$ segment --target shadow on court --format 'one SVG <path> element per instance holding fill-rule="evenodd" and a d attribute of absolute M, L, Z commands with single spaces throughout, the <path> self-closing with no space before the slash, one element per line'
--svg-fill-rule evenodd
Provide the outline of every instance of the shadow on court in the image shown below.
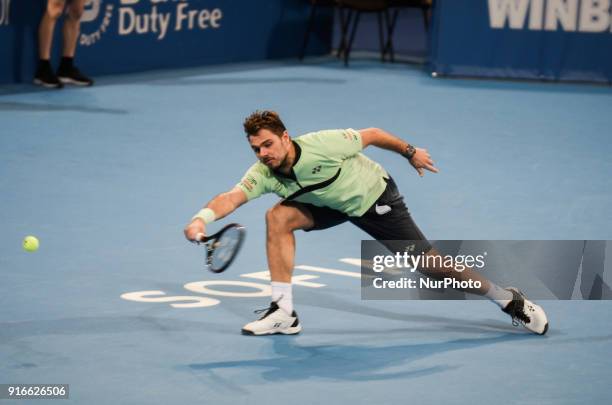
<path fill-rule="evenodd" d="M 500 318 L 493 320 L 488 319 L 476 320 L 466 320 L 459 316 L 455 317 L 440 316 L 427 314 L 411 313 L 410 302 L 406 301 L 406 313 L 401 313 L 393 312 L 380 307 L 375 308 L 370 306 L 362 305 L 343 299 L 337 296 L 315 292 L 310 293 L 318 298 L 302 302 L 300 300 L 296 300 L 299 305 L 305 305 L 364 316 L 398 321 L 415 322 L 426 324 L 435 324 L 452 331 L 461 330 L 471 332 L 479 332 L 495 330 L 499 332 L 510 332 L 518 330 L 511 325 L 509 317 L 505 314 L 500 313 Z M 436 330 L 441 330 L 438 326 Z"/>
<path fill-rule="evenodd" d="M 141 332 L 186 332 L 227 333 L 227 328 L 220 324 L 212 322 L 199 322 L 150 316 L 109 316 L 107 317 L 80 317 L 44 320 L 35 321 L 9 322 L 0 323 L 0 342 L 5 343 L 16 340 L 38 336 L 55 335 L 75 336 L 82 335 L 109 334 L 117 334 Z"/>
<path fill-rule="evenodd" d="M 14 102 L 0 102 L 0 111 L 40 112 L 54 112 L 61 111 L 76 112 L 100 114 L 114 114 L 125 115 L 129 114 L 129 110 L 97 107 L 91 107 L 74 105 L 49 104 Z"/>
<path fill-rule="evenodd" d="M 223 85 L 243 85 L 247 84 L 251 85 L 262 84 L 300 83 L 311 84 L 323 84 L 327 85 L 338 84 L 345 84 L 346 80 L 342 79 L 297 77 L 279 78 L 211 78 L 189 79 L 185 79 L 157 80 L 150 83 L 152 85 L 185 86 L 198 85 L 214 85 L 218 84 Z"/>
<path fill-rule="evenodd" d="M 308 379 L 312 377 L 336 380 L 365 381 L 415 378 L 442 372 L 460 367 L 460 365 L 441 364 L 425 367 L 409 367 L 411 363 L 424 359 L 430 356 L 452 351 L 481 347 L 487 345 L 532 338 L 533 336 L 513 334 L 503 334 L 495 337 L 458 339 L 444 342 L 412 344 L 377 347 L 349 345 L 299 345 L 294 338 L 283 336 L 265 337 L 272 340 L 272 348 L 277 356 L 266 359 L 216 362 L 187 365 L 191 370 L 212 372 L 221 369 L 235 368 L 239 369 L 266 368 L 261 374 L 264 379 L 271 381 Z M 391 367 L 408 367 L 407 371 L 379 372 Z"/>

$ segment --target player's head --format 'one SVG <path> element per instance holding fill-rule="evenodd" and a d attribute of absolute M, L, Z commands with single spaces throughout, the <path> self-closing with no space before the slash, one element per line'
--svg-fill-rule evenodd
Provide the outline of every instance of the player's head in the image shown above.
<path fill-rule="evenodd" d="M 271 169 L 276 169 L 283 165 L 286 159 L 291 146 L 291 140 L 288 134 L 285 126 L 276 112 L 265 110 L 263 111 L 256 111 L 246 118 L 244 122 L 244 129 L 251 147 L 260 161 Z"/>

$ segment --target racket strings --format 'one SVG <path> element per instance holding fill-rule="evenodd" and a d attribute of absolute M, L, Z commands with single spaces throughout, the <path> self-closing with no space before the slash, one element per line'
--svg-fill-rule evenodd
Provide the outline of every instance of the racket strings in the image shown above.
<path fill-rule="evenodd" d="M 228 261 L 233 255 L 236 247 L 238 243 L 238 237 L 232 236 L 223 237 L 220 241 L 218 241 L 215 247 L 216 255 L 217 258 L 222 261 Z"/>

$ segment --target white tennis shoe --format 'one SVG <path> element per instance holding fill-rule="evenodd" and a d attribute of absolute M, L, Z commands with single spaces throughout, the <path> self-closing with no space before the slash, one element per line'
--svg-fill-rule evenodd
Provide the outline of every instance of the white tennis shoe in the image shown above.
<path fill-rule="evenodd" d="M 249 335 L 260 335 L 283 334 L 289 335 L 299 333 L 302 329 L 302 328 L 297 315 L 294 310 L 290 316 L 285 310 L 280 308 L 276 302 L 272 302 L 268 308 L 261 310 L 255 311 L 255 313 L 266 312 L 260 319 L 246 324 L 242 329 L 242 334 Z"/>
<path fill-rule="evenodd" d="M 514 326 L 522 325 L 527 329 L 532 332 L 543 336 L 548 331 L 548 320 L 546 314 L 542 308 L 526 298 L 526 296 L 519 290 L 513 287 L 505 289 L 509 291 L 513 294 L 513 299 L 502 311 L 508 314 L 512 317 L 512 322 Z"/>

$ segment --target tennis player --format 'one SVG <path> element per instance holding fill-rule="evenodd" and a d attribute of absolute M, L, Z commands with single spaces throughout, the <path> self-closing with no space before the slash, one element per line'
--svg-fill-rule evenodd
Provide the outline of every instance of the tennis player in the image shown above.
<path fill-rule="evenodd" d="M 244 120 L 244 128 L 248 141 L 258 160 L 234 188 L 215 197 L 195 215 L 184 230 L 186 238 L 194 243 L 200 234 L 205 234 L 205 225 L 226 216 L 241 205 L 266 193 L 275 193 L 283 199 L 266 212 L 267 238 L 267 258 L 271 277 L 272 303 L 261 318 L 245 325 L 241 332 L 252 335 L 293 334 L 301 332 L 302 326 L 293 307 L 291 282 L 294 265 L 295 243 L 294 230 L 312 231 L 325 229 L 349 221 L 378 241 L 410 240 L 420 242 L 415 251 L 434 256 L 440 255 L 428 242 L 413 220 L 394 181 L 382 166 L 364 155 L 361 151 L 370 145 L 397 153 L 406 158 L 421 177 L 427 171 L 438 172 L 427 150 L 415 147 L 379 128 L 327 130 L 309 133 L 292 140 L 278 114 L 272 111 L 256 111 Z M 458 281 L 480 281 L 480 288 L 467 289 L 463 291 L 487 297 L 512 317 L 513 324 L 521 324 L 535 334 L 545 334 L 548 328 L 547 317 L 542 308 L 530 301 L 517 289 L 499 287 L 472 269 L 457 271 L 451 267 L 440 265 L 440 260 L 428 260 L 440 266 L 418 269 L 425 275 L 438 279 L 450 277 Z M 390 242 L 384 242 L 393 253 L 402 250 Z"/>

